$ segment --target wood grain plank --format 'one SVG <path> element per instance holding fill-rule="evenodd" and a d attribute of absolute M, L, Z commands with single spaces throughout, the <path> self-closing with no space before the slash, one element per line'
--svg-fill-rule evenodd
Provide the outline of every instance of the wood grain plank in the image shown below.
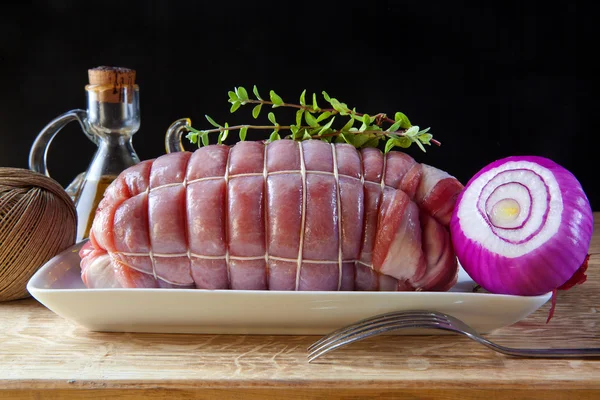
<path fill-rule="evenodd" d="M 31 385 L 56 381 L 57 387 L 68 386 L 68 380 L 106 382 L 131 379 L 165 381 L 190 380 L 209 384 L 227 379 L 229 385 L 233 381 L 285 383 L 291 381 L 322 383 L 358 380 L 370 385 L 390 385 L 397 381 L 415 385 L 425 382 L 431 385 L 443 385 L 447 382 L 526 384 L 542 381 L 572 385 L 582 381 L 600 383 L 600 361 L 527 360 L 505 357 L 462 337 L 453 336 L 433 337 L 378 337 L 354 344 L 325 357 L 314 364 L 307 364 L 305 348 L 316 339 L 309 336 L 252 336 L 113 333 L 89 332 L 58 317 L 32 300 L 17 302 L 0 317 L 2 351 L 0 355 L 0 375 L 7 381 L 31 380 Z M 583 286 L 561 296 L 556 318 L 548 325 L 544 324 L 547 310 L 542 310 L 526 320 L 488 336 L 500 343 L 518 346 L 583 346 L 598 343 L 597 318 L 591 319 L 592 312 L 574 314 L 572 299 L 578 303 L 577 307 L 592 306 L 591 300 L 576 296 L 576 291 L 583 291 Z M 594 263 L 594 271 L 598 270 L 600 264 Z M 6 325 L 5 320 L 14 322 Z"/>
<path fill-rule="evenodd" d="M 10 400 L 37 400 L 41 398 L 49 400 L 102 399 L 117 399 L 122 400 L 131 399 L 166 400 L 179 399 L 183 400 L 194 399 L 251 400 L 267 399 L 276 399 L 303 400 L 307 399 L 326 400 L 386 399 L 435 400 L 472 400 L 484 398 L 488 400 L 512 400 L 517 399 L 540 400 L 571 400 L 575 399 L 590 400 L 599 398 L 600 391 L 584 389 L 558 392 L 554 390 L 540 389 L 481 390 L 477 389 L 466 393 L 463 389 L 439 390 L 423 390 L 407 389 L 403 390 L 369 389 L 348 389 L 324 390 L 299 388 L 292 391 L 277 389 L 251 389 L 242 391 L 218 389 L 198 390 L 185 390 L 157 388 L 144 390 L 87 390 L 76 391 L 70 390 L 30 391 L 8 390 L 0 393 L 3 399 Z"/>
<path fill-rule="evenodd" d="M 594 215 L 594 230 L 593 239 L 590 245 L 590 249 L 589 253 L 592 254 L 600 254 L 600 240 L 598 240 L 598 235 L 600 231 L 600 212 L 595 212 Z"/>
<path fill-rule="evenodd" d="M 0 303 L 0 398 L 35 398 L 42 393 L 47 398 L 132 398 L 144 391 L 144 397 L 160 399 L 175 393 L 182 398 L 206 398 L 218 396 L 224 399 L 283 398 L 362 398 L 379 395 L 383 398 L 474 398 L 478 390 L 485 390 L 486 398 L 600 398 L 600 394 L 591 390 L 600 390 L 600 360 L 543 360 L 511 358 L 494 352 L 465 338 L 457 336 L 387 336 L 370 339 L 349 346 L 308 364 L 306 360 L 306 347 L 318 338 L 309 336 L 194 335 L 90 332 L 59 317 L 32 299 Z M 590 250 L 591 255 L 587 283 L 559 294 L 555 317 L 548 325 L 546 321 L 549 303 L 521 322 L 487 335 L 491 340 L 510 346 L 535 347 L 600 347 L 600 221 L 596 212 L 595 233 Z"/>

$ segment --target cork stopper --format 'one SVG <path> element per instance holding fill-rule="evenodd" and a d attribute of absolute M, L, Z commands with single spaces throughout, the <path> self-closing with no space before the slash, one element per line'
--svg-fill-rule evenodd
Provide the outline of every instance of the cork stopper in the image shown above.
<path fill-rule="evenodd" d="M 93 91 L 97 92 L 98 101 L 113 103 L 124 102 L 126 98 L 128 103 L 132 101 L 132 92 L 136 87 L 135 83 L 136 71 L 131 69 L 119 67 L 101 66 L 88 70 L 89 85 L 85 86 L 87 90 Z"/>

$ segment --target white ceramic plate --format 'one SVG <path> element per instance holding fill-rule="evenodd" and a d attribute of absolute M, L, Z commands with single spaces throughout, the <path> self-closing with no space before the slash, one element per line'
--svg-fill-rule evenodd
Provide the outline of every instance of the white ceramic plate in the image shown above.
<path fill-rule="evenodd" d="M 274 334 L 321 335 L 364 318 L 387 312 L 419 309 L 445 312 L 463 320 L 482 334 L 517 322 L 536 310 L 550 299 L 551 293 L 533 297 L 510 296 L 471 292 L 476 285 L 461 268 L 457 285 L 448 292 L 307 292 L 165 289 L 86 289 L 81 279 L 78 253 L 83 243 L 79 243 L 51 259 L 29 280 L 27 288 L 33 297 L 60 316 L 93 331 L 234 334 Z M 413 334 L 438 334 L 443 331 L 429 330 Z"/>

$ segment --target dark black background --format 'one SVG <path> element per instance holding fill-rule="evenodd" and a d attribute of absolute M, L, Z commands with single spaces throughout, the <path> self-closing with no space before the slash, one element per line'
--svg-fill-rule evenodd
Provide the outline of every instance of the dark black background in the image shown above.
<path fill-rule="evenodd" d="M 205 113 L 222 122 L 239 123 L 251 120 L 249 107 L 230 115 L 226 92 L 234 87 L 257 85 L 264 95 L 273 88 L 285 99 L 296 101 L 302 90 L 327 92 L 361 111 L 369 113 L 404 111 L 415 125 L 429 128 L 442 145 L 423 154 L 415 147 L 407 151 L 418 160 L 445 169 L 465 183 L 478 170 L 495 159 L 511 155 L 538 155 L 549 157 L 573 172 L 582 184 L 595 210 L 600 210 L 600 194 L 596 171 L 597 149 L 590 145 L 595 98 L 585 76 L 577 76 L 577 37 L 589 35 L 594 15 L 576 9 L 577 2 L 434 2 L 372 1 L 341 2 L 181 1 L 120 1 L 86 2 L 58 0 L 4 4 L 0 13 L 0 166 L 26 167 L 29 147 L 44 124 L 67 110 L 84 107 L 88 68 L 104 65 L 136 68 L 141 92 L 142 125 L 133 142 L 141 159 L 152 158 L 164 153 L 164 132 L 178 118 L 189 117 L 197 128 L 206 128 Z M 95 149 L 73 123 L 58 135 L 48 156 L 52 176 L 64 185 L 86 166 Z"/>

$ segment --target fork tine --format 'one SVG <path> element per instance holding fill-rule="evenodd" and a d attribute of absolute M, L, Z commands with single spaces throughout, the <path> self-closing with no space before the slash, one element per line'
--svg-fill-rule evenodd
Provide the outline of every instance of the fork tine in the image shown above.
<path fill-rule="evenodd" d="M 348 325 L 332 332 L 323 337 L 308 347 L 309 351 L 318 346 L 324 342 L 358 327 L 370 323 L 375 323 L 399 317 L 411 317 L 417 318 L 425 316 L 439 315 L 437 313 L 429 311 L 421 311 L 415 310 L 413 311 L 408 311 L 392 312 L 381 314 L 360 320 L 350 325 Z"/>
<path fill-rule="evenodd" d="M 357 332 L 351 335 L 346 336 L 319 348 L 309 353 L 308 358 L 309 363 L 313 361 L 317 358 L 334 350 L 358 341 L 392 331 L 410 328 L 442 329 L 446 329 L 444 322 L 428 321 L 420 321 L 422 322 L 408 321 L 410 322 L 394 323 L 388 323 L 380 325 L 377 329 L 370 327 L 361 332 Z"/>
<path fill-rule="evenodd" d="M 417 323 L 442 323 L 447 324 L 447 320 L 442 317 L 429 313 L 417 312 L 404 313 L 406 312 L 398 312 L 400 313 L 388 314 L 375 318 L 370 318 L 368 322 L 359 322 L 327 335 L 308 349 L 309 355 L 313 354 L 326 347 L 344 340 L 349 337 L 380 328 L 393 325 L 398 329 L 402 328 L 404 325 L 411 326 Z"/>
<path fill-rule="evenodd" d="M 336 341 L 341 340 L 349 336 L 353 335 L 372 329 L 390 324 L 399 324 L 404 323 L 408 324 L 416 322 L 446 322 L 446 321 L 435 316 L 424 314 L 410 314 L 406 315 L 402 314 L 389 316 L 365 323 L 354 324 L 349 327 L 335 334 L 328 335 L 317 344 L 310 347 L 308 351 L 313 352 Z"/>
<path fill-rule="evenodd" d="M 359 327 L 369 324 L 382 322 L 398 318 L 417 318 L 432 315 L 430 312 L 424 311 L 402 311 L 400 312 L 392 312 L 381 314 L 360 320 L 350 325 L 345 326 L 329 333 L 318 340 L 308 347 L 309 351 L 325 342 Z"/>
<path fill-rule="evenodd" d="M 359 337 L 364 333 L 368 338 L 370 332 L 375 332 L 381 329 L 385 330 L 388 327 L 393 327 L 394 330 L 412 327 L 416 324 L 442 324 L 445 322 L 434 319 L 426 318 L 412 318 L 408 319 L 404 318 L 403 319 L 399 319 L 384 321 L 374 324 L 367 324 L 347 332 L 342 335 L 338 335 L 322 343 L 318 346 L 313 348 L 309 351 L 308 357 L 319 352 L 324 349 L 331 347 L 337 347 L 336 344 L 341 343 L 350 338 L 355 337 Z"/>
<path fill-rule="evenodd" d="M 402 312 L 395 312 L 387 313 L 364 319 L 350 325 L 341 328 L 326 335 L 308 347 L 309 351 L 322 344 L 348 332 L 363 326 L 397 319 L 400 318 L 427 318 L 435 316 L 439 316 L 436 313 L 427 311 L 404 311 Z"/>

